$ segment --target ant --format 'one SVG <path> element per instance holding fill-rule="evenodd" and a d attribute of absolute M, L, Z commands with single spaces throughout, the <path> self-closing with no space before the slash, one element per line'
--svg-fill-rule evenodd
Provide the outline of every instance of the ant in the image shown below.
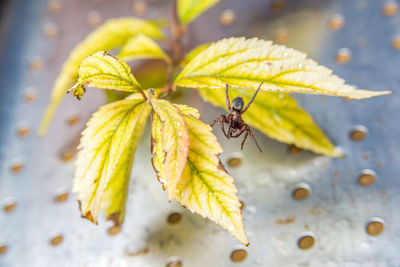
<path fill-rule="evenodd" d="M 263 83 L 262 81 L 251 99 L 248 104 L 244 108 L 244 102 L 242 96 L 237 96 L 232 102 L 232 107 L 231 107 L 228 93 L 230 85 L 226 84 L 226 102 L 227 108 L 230 113 L 228 116 L 222 115 L 211 123 L 210 126 L 213 127 L 217 121 L 219 122 L 222 130 L 225 136 L 229 139 L 230 137 L 235 138 L 239 137 L 244 132 L 246 132 L 243 140 L 241 146 L 242 151 L 245 142 L 249 134 L 252 139 L 255 143 L 260 151 L 262 151 L 255 138 L 251 129 L 242 119 L 241 115 L 245 113 L 248 109 L 250 105 L 254 100 Z M 228 134 L 225 130 L 224 123 L 228 124 L 229 128 L 228 129 Z"/>

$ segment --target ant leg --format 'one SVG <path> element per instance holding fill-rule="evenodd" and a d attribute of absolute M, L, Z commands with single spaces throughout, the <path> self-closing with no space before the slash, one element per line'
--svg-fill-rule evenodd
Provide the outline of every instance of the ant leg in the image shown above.
<path fill-rule="evenodd" d="M 210 123 L 210 127 L 213 127 L 217 121 L 218 123 L 220 119 L 218 119 L 220 118 L 216 119 L 212 122 Z"/>
<path fill-rule="evenodd" d="M 213 121 L 210 125 L 212 128 L 215 124 L 215 123 L 219 122 L 221 127 L 221 129 L 225 136 L 229 139 L 229 138 L 226 132 L 224 127 L 224 123 L 227 123 L 227 120 L 225 115 L 221 115 L 221 117 Z"/>
<path fill-rule="evenodd" d="M 244 124 L 243 125 L 240 129 L 240 132 L 233 136 L 231 137 L 238 137 L 244 133 L 242 132 L 246 132 L 246 133 L 243 140 L 241 146 L 242 151 L 243 149 L 243 147 L 246 140 L 249 134 L 250 134 L 250 136 L 253 140 L 257 146 L 261 153 L 262 151 L 257 142 L 252 132 L 250 127 L 248 125 Z"/>
<path fill-rule="evenodd" d="M 228 136 L 231 137 L 236 137 L 232 134 L 233 130 L 233 121 L 232 114 L 230 114 L 228 118 L 228 127 L 229 125 L 228 132 Z"/>
<path fill-rule="evenodd" d="M 246 140 L 248 136 L 249 132 L 250 131 L 246 131 L 246 133 L 242 142 L 241 146 L 241 150 L 243 150 L 243 147 Z"/>
<path fill-rule="evenodd" d="M 216 124 L 214 123 L 221 122 L 227 122 L 226 116 L 225 115 L 221 115 L 220 118 L 215 119 L 214 121 L 210 123 L 210 126 L 212 127 Z"/>
<path fill-rule="evenodd" d="M 228 140 L 229 138 L 229 137 L 225 130 L 224 126 L 224 122 L 220 122 L 221 129 L 224 134 L 225 135 Z"/>
<path fill-rule="evenodd" d="M 257 141 L 254 136 L 253 133 L 249 127 L 248 129 L 248 133 L 249 131 L 250 136 L 257 146 L 261 153 L 262 153 L 262 151 L 260 147 L 257 142 Z"/>
<path fill-rule="evenodd" d="M 227 138 L 228 140 L 229 138 L 229 137 L 225 130 L 224 123 L 227 123 L 228 122 L 226 117 L 225 115 L 221 115 L 220 119 L 220 123 L 221 129 L 224 134 Z"/>
<path fill-rule="evenodd" d="M 238 137 L 242 134 L 243 134 L 244 131 L 247 131 L 248 126 L 245 124 L 243 124 L 241 128 L 240 127 L 239 132 L 234 135 L 231 136 L 235 138 Z"/>
<path fill-rule="evenodd" d="M 231 112 L 231 108 L 230 104 L 229 93 L 228 94 L 229 89 L 229 85 L 227 84 L 226 83 L 226 88 L 225 92 L 226 96 L 226 105 L 229 112 Z"/>
<path fill-rule="evenodd" d="M 254 94 L 251 99 L 245 107 L 240 113 L 242 114 L 246 112 L 250 105 L 254 100 L 261 87 L 263 83 L 262 81 Z"/>

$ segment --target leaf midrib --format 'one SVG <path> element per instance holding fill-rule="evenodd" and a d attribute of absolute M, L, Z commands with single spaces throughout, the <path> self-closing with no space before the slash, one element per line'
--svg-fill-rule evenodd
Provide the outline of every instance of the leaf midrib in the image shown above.
<path fill-rule="evenodd" d="M 159 108 L 164 109 L 163 113 L 168 117 L 170 124 L 172 124 L 172 127 L 174 132 L 175 146 L 175 158 L 178 158 L 178 156 L 176 156 L 176 149 L 179 148 L 179 142 L 177 132 L 177 130 L 174 123 L 175 119 L 171 117 L 171 116 L 168 111 L 165 110 L 167 109 L 160 107 L 164 104 L 161 102 L 159 103 L 158 104 Z M 174 164 L 175 168 L 175 174 L 178 167 L 179 163 L 176 159 L 176 163 Z M 179 109 L 171 105 L 172 108 L 175 109 L 176 112 L 181 115 Z M 182 126 L 187 126 L 182 117 L 182 121 L 179 123 L 182 123 Z M 156 112 L 157 117 L 159 118 L 162 123 L 162 127 L 165 122 L 163 122 L 160 117 Z M 164 161 L 165 160 L 167 159 L 167 152 L 163 151 L 162 152 L 165 153 Z M 174 187 L 175 187 L 179 180 L 178 178 L 175 178 L 176 180 Z M 161 138 L 163 145 L 162 147 L 164 147 L 165 143 L 163 139 L 164 138 Z M 183 170 L 182 168 L 181 173 Z"/>
<path fill-rule="evenodd" d="M 218 196 L 218 192 L 212 189 L 211 185 L 207 182 L 205 178 L 203 178 L 201 174 L 190 159 L 188 156 L 187 162 L 189 165 L 191 169 L 195 174 L 212 194 L 220 205 L 223 211 L 230 220 L 231 222 L 234 226 L 237 231 L 241 228 L 237 226 L 236 222 L 232 216 L 232 215 L 228 210 L 224 203 L 220 200 Z M 214 214 L 212 207 L 211 209 L 210 197 L 207 197 L 207 201 L 211 214 Z M 193 184 L 194 180 L 192 177 L 192 182 Z M 195 192 L 192 188 L 193 193 Z"/>
<path fill-rule="evenodd" d="M 101 144 L 101 147 L 109 142 L 109 144 L 105 154 L 106 155 L 109 152 L 112 140 L 112 138 L 117 130 L 119 126 L 128 114 L 132 112 L 138 105 L 142 104 L 144 103 L 140 103 L 140 104 L 135 105 L 127 111 L 119 121 L 112 131 L 112 133 L 109 138 L 105 139 L 104 143 Z M 92 194 L 88 201 L 85 207 L 89 206 L 97 192 L 98 187 L 100 183 L 100 181 L 99 180 L 96 184 Z M 101 169 L 97 172 L 101 176 L 104 169 L 105 165 L 104 163 L 108 156 L 104 156 L 103 160 L 102 161 L 102 165 Z M 88 165 L 84 175 L 81 176 L 84 177 L 91 166 L 94 160 L 97 156 L 97 154 L 100 150 L 100 148 L 97 152 L 96 150 L 96 156 L 92 158 L 92 160 L 89 165 Z"/>

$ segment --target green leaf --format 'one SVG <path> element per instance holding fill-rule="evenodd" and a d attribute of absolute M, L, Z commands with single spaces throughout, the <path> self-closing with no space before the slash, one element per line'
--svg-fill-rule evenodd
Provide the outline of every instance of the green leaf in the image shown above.
<path fill-rule="evenodd" d="M 282 142 L 295 145 L 300 148 L 306 149 L 326 156 L 339 157 L 343 155 L 339 152 L 305 110 L 298 106 L 296 100 L 287 93 L 265 92 L 259 92 L 251 106 L 243 115 L 243 119 L 246 123 L 262 132 L 271 138 L 275 139 Z M 207 89 L 199 89 L 200 95 L 207 101 L 215 105 L 226 108 L 225 97 L 225 92 L 221 90 Z M 254 93 L 254 90 L 244 89 L 229 89 L 230 99 L 233 99 L 238 95 L 242 96 L 245 103 L 249 102 Z"/>
<path fill-rule="evenodd" d="M 227 84 L 234 88 L 256 89 L 263 80 L 262 91 L 278 91 L 328 95 L 341 96 L 356 99 L 366 98 L 391 93 L 387 91 L 378 92 L 363 90 L 358 90 L 354 87 L 346 84 L 344 80 L 333 74 L 328 68 L 318 65 L 315 61 L 306 58 L 306 54 L 273 43 L 255 38 L 250 39 L 240 38 L 229 38 L 220 41 L 212 45 L 201 53 L 189 63 L 175 80 L 175 84 L 182 87 L 224 89 Z"/>
<path fill-rule="evenodd" d="M 200 121 L 197 109 L 182 105 L 175 105 L 182 113 L 188 129 L 190 146 L 187 162 L 177 187 L 176 199 L 184 206 L 193 212 L 197 213 L 204 217 L 208 218 L 228 231 L 237 239 L 245 245 L 249 245 L 244 228 L 240 207 L 241 205 L 236 194 L 237 190 L 234 185 L 232 177 L 227 173 L 219 159 L 218 154 L 222 153 L 222 149 L 212 131 L 210 126 Z"/>
<path fill-rule="evenodd" d="M 200 15 L 205 11 L 210 8 L 218 2 L 221 0 L 177 0 L 177 10 L 180 21 L 184 24 L 188 24 L 198 17 Z"/>
<path fill-rule="evenodd" d="M 135 79 L 128 64 L 122 60 L 116 58 L 103 51 L 100 51 L 88 57 L 80 64 L 78 82 L 68 91 L 73 91 L 74 96 L 76 96 L 80 100 L 85 91 L 85 86 L 96 87 L 100 89 L 112 89 L 120 91 L 133 92 L 141 90 L 140 84 Z"/>
<path fill-rule="evenodd" d="M 100 50 L 104 50 L 107 51 L 122 45 L 132 37 L 140 33 L 153 38 L 165 38 L 158 26 L 152 23 L 142 20 L 129 17 L 130 18 L 125 18 L 111 19 L 87 36 L 85 40 L 76 46 L 71 52 L 56 80 L 53 89 L 50 103 L 42 120 L 39 131 L 39 134 L 43 135 L 46 131 L 51 120 L 59 104 L 63 98 L 67 90 L 77 81 L 79 65 L 85 58 Z"/>
<path fill-rule="evenodd" d="M 134 94 L 126 99 L 102 106 L 92 117 L 87 124 L 87 128 L 83 131 L 75 166 L 76 166 L 75 177 L 73 181 L 73 191 L 77 193 L 81 211 L 83 216 L 97 224 L 97 217 L 100 210 L 104 210 L 105 214 L 107 218 L 113 220 L 116 225 L 121 224 L 124 218 L 125 206 L 131 168 L 133 160 L 133 156 L 141 136 L 151 109 L 149 105 L 145 103 L 140 94 Z"/>
<path fill-rule="evenodd" d="M 162 184 L 163 188 L 167 190 L 170 202 L 176 194 L 176 187 L 186 163 L 189 147 L 189 134 L 184 120 L 179 110 L 169 102 L 165 100 L 153 99 L 151 102 L 155 113 L 153 114 L 152 127 L 152 152 L 156 155 L 152 158 L 152 162 L 157 174 L 159 180 Z"/>
<path fill-rule="evenodd" d="M 198 46 L 191 50 L 185 57 L 180 64 L 182 66 L 180 67 L 185 67 L 189 62 L 199 54 L 209 47 L 212 43 L 206 43 Z"/>
<path fill-rule="evenodd" d="M 163 59 L 169 61 L 170 59 L 156 43 L 150 38 L 144 35 L 140 34 L 140 35 L 134 37 L 129 40 L 121 49 L 119 53 L 118 58 L 120 58 L 127 61 L 131 60 L 148 58 L 151 59 Z"/>

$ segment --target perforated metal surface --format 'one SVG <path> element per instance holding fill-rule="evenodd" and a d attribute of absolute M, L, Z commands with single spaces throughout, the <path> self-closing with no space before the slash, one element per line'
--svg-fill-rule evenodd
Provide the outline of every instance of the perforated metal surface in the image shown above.
<path fill-rule="evenodd" d="M 75 196 L 70 194 L 73 173 L 72 156 L 85 122 L 104 100 L 101 92 L 91 90 L 81 103 L 69 97 L 64 101 L 45 138 L 38 138 L 35 133 L 49 98 L 51 87 L 63 61 L 73 46 L 93 29 L 93 25 L 112 17 L 133 15 L 133 2 L 126 0 L 110 1 L 68 0 L 53 2 L 49 13 L 47 1 L 16 0 L 3 5 L 0 74 L 1 95 L 0 168 L 0 202 L 3 208 L 0 214 L 0 266 L 164 266 L 171 260 L 178 259 L 186 266 L 400 266 L 399 248 L 399 165 L 400 161 L 398 132 L 400 120 L 398 113 L 400 102 L 398 91 L 399 83 L 400 41 L 393 41 L 400 32 L 400 17 L 392 3 L 384 8 L 386 2 L 369 0 L 339 1 L 296 1 L 224 0 L 191 25 L 187 42 L 189 46 L 230 36 L 256 36 L 266 39 L 274 39 L 306 52 L 313 58 L 332 69 L 350 83 L 370 90 L 394 90 L 394 95 L 359 101 L 346 101 L 340 98 L 303 95 L 296 95 L 301 105 L 306 108 L 334 142 L 346 152 L 347 158 L 330 159 L 307 152 L 288 154 L 287 146 L 255 133 L 265 153 L 260 154 L 250 142 L 241 154 L 239 141 L 227 141 L 216 131 L 225 151 L 221 157 L 224 162 L 237 155 L 243 159 L 237 167 L 226 167 L 235 179 L 244 208 L 245 223 L 251 245 L 244 249 L 222 229 L 182 208 L 175 202 L 169 203 L 156 178 L 150 163 L 148 129 L 136 153 L 126 213 L 126 220 L 121 231 L 109 230 L 110 224 L 101 219 L 98 227 L 80 218 Z M 200 100 L 195 91 L 190 90 L 180 101 L 199 107 L 204 121 L 210 121 L 222 111 Z M 168 16 L 171 1 L 148 1 L 144 17 L 157 18 Z M 362 125 L 369 130 L 364 140 L 355 142 L 348 136 L 355 125 Z M 359 176 L 365 168 L 375 171 L 376 179 L 369 187 L 359 184 Z M 231 258 L 231 252 L 240 248 L 247 250 L 247 258 L 240 262 L 232 262 L 244 255 L 238 253 Z M 168 223 L 168 216 L 175 212 L 181 213 L 181 219 L 174 224 Z M 304 196 L 304 190 L 293 193 L 298 186 L 306 188 L 309 194 L 304 200 L 295 200 Z M 306 235 L 314 237 L 314 245 L 308 249 L 300 249 L 312 245 L 309 237 L 300 239 Z M 384 225 L 383 232 L 379 234 L 380 222 Z M 135 13 L 142 10 L 136 3 Z M 362 184 L 373 179 L 364 177 Z"/>

